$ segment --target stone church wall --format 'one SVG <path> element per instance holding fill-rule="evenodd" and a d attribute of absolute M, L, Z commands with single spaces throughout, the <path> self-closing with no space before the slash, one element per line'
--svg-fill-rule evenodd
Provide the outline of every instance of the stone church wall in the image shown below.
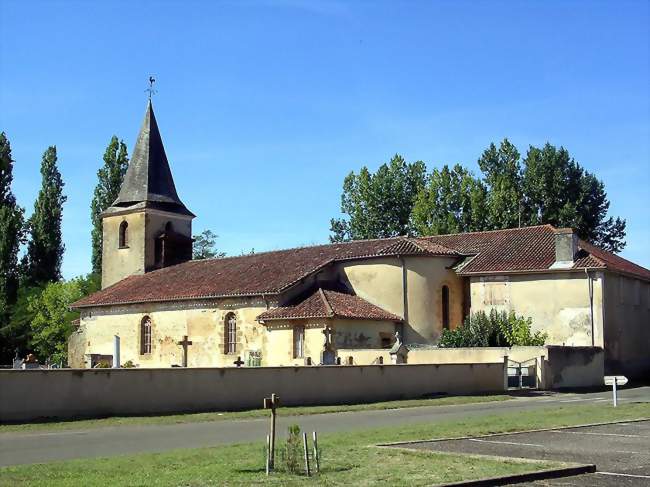
<path fill-rule="evenodd" d="M 143 274 L 145 270 L 145 212 L 135 212 L 125 215 L 110 216 L 103 219 L 102 275 L 102 289 L 132 274 Z M 124 221 L 128 222 L 128 244 L 126 248 L 119 248 L 119 226 Z"/>
<path fill-rule="evenodd" d="M 605 276 L 605 359 L 607 372 L 614 375 L 622 374 L 627 376 L 647 379 L 650 375 L 650 283 L 636 279 L 608 272 Z"/>
<path fill-rule="evenodd" d="M 472 312 L 496 310 L 514 311 L 518 315 L 532 318 L 532 327 L 534 331 L 542 331 L 548 333 L 547 345 L 592 346 L 592 309 L 593 311 L 593 346 L 603 347 L 603 273 L 590 272 L 590 277 L 593 288 L 593 306 L 590 305 L 589 282 L 584 272 L 553 273 L 481 277 L 472 277 L 470 287 Z"/>
<path fill-rule="evenodd" d="M 79 366 L 79 355 L 87 358 L 88 354 L 113 355 L 113 336 L 118 335 L 121 339 L 121 364 L 131 361 L 139 367 L 168 367 L 182 364 L 182 348 L 178 343 L 186 334 L 193 344 L 188 347 L 188 367 L 229 366 L 240 356 L 246 361 L 245 352 L 263 351 L 266 339 L 263 327 L 254 320 L 267 307 L 263 301 L 244 299 L 230 299 L 217 302 L 182 301 L 175 303 L 157 303 L 95 308 L 92 312 L 84 311 L 79 331 L 69 343 L 69 349 L 74 360 L 71 365 Z M 235 354 L 225 354 L 225 318 L 229 312 L 235 313 L 237 320 L 237 349 Z M 150 354 L 141 354 L 141 338 L 140 327 L 143 319 L 148 316 L 152 321 L 152 349 Z M 77 350 L 82 343 L 82 353 Z"/>
<path fill-rule="evenodd" d="M 449 268 L 456 260 L 445 257 L 404 257 L 403 262 L 406 269 L 406 293 L 408 297 L 405 307 L 404 296 L 404 270 L 400 259 L 392 257 L 378 259 L 356 260 L 338 265 L 342 277 L 359 296 L 376 305 L 405 319 L 403 338 L 405 343 L 431 344 L 436 342 L 442 330 L 442 288 L 445 284 L 449 290 L 450 313 L 449 320 L 452 329 L 462 322 L 463 310 L 463 280 Z"/>

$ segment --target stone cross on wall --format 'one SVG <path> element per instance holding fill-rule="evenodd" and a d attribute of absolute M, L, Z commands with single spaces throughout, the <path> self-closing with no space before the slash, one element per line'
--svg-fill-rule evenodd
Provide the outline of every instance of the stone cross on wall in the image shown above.
<path fill-rule="evenodd" d="M 188 364 L 188 346 L 193 344 L 192 343 L 194 342 L 188 340 L 188 336 L 184 335 L 182 340 L 178 342 L 177 343 L 177 344 L 182 346 L 183 348 L 183 355 L 182 366 L 187 368 Z"/>

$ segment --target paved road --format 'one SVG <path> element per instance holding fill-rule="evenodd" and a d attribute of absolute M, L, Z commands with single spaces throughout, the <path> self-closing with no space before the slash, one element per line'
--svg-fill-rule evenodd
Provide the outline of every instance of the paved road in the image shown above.
<path fill-rule="evenodd" d="M 0 434 L 0 466 L 47 462 L 68 459 L 122 455 L 146 452 L 158 452 L 181 448 L 195 448 L 260 440 L 265 437 L 267 430 L 267 419 L 247 419 L 243 420 L 225 420 L 212 422 L 158 425 L 122 426 L 62 431 L 13 433 Z M 556 407 L 563 404 L 604 403 L 610 400 L 610 395 L 605 392 L 581 394 L 554 394 L 531 397 L 519 397 L 511 401 L 449 406 L 434 406 L 378 411 L 365 411 L 293 417 L 279 417 L 279 431 L 285 432 L 288 425 L 298 422 L 305 430 L 317 430 L 320 434 L 390 426 L 457 420 L 505 412 L 515 412 Z M 650 402 L 650 387 L 621 390 L 621 402 L 640 401 Z"/>
<path fill-rule="evenodd" d="M 650 486 L 650 421 L 641 421 L 577 428 L 561 428 L 550 431 L 489 436 L 459 440 L 425 442 L 409 445 L 410 448 L 506 457 L 562 461 L 584 464 L 596 464 L 597 473 L 535 482 L 531 485 L 545 486 Z"/>

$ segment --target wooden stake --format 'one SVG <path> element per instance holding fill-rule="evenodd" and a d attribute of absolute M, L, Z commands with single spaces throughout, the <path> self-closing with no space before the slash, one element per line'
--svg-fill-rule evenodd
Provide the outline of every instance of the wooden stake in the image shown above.
<path fill-rule="evenodd" d="M 303 441 L 304 451 L 305 469 L 307 477 L 311 476 L 309 461 L 309 453 L 307 437 L 307 433 L 303 431 Z"/>
<path fill-rule="evenodd" d="M 264 398 L 263 405 L 264 403 L 264 409 L 271 409 L 271 421 L 270 428 L 271 426 L 270 437 L 270 470 L 274 469 L 275 438 L 276 422 L 276 409 L 279 405 L 279 397 L 274 393 L 268 398 Z"/>
<path fill-rule="evenodd" d="M 320 463 L 318 447 L 317 439 L 317 435 L 316 431 L 313 431 L 313 455 L 315 467 L 315 472 L 318 473 L 320 472 Z"/>

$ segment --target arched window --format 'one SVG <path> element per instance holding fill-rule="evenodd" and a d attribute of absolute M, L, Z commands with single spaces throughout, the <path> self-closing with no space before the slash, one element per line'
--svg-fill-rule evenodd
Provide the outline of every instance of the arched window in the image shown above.
<path fill-rule="evenodd" d="M 225 350 L 224 350 L 226 354 L 236 354 L 236 334 L 237 322 L 236 317 L 234 313 L 227 313 L 225 320 L 225 327 L 224 332 Z"/>
<path fill-rule="evenodd" d="M 169 232 L 173 230 L 173 226 L 171 221 L 168 221 L 165 225 L 164 230 L 165 228 L 165 232 Z"/>
<path fill-rule="evenodd" d="M 296 325 L 293 329 L 293 358 L 304 358 L 304 348 L 305 330 L 305 326 Z"/>
<path fill-rule="evenodd" d="M 141 320 L 141 354 L 150 354 L 152 347 L 152 325 L 151 320 L 147 315 Z"/>
<path fill-rule="evenodd" d="M 124 248 L 128 247 L 128 224 L 126 221 L 122 221 L 119 228 L 119 246 L 120 248 Z"/>
<path fill-rule="evenodd" d="M 443 328 L 448 330 L 450 326 L 449 319 L 449 290 L 448 286 L 444 285 L 442 287 L 442 324 Z"/>

